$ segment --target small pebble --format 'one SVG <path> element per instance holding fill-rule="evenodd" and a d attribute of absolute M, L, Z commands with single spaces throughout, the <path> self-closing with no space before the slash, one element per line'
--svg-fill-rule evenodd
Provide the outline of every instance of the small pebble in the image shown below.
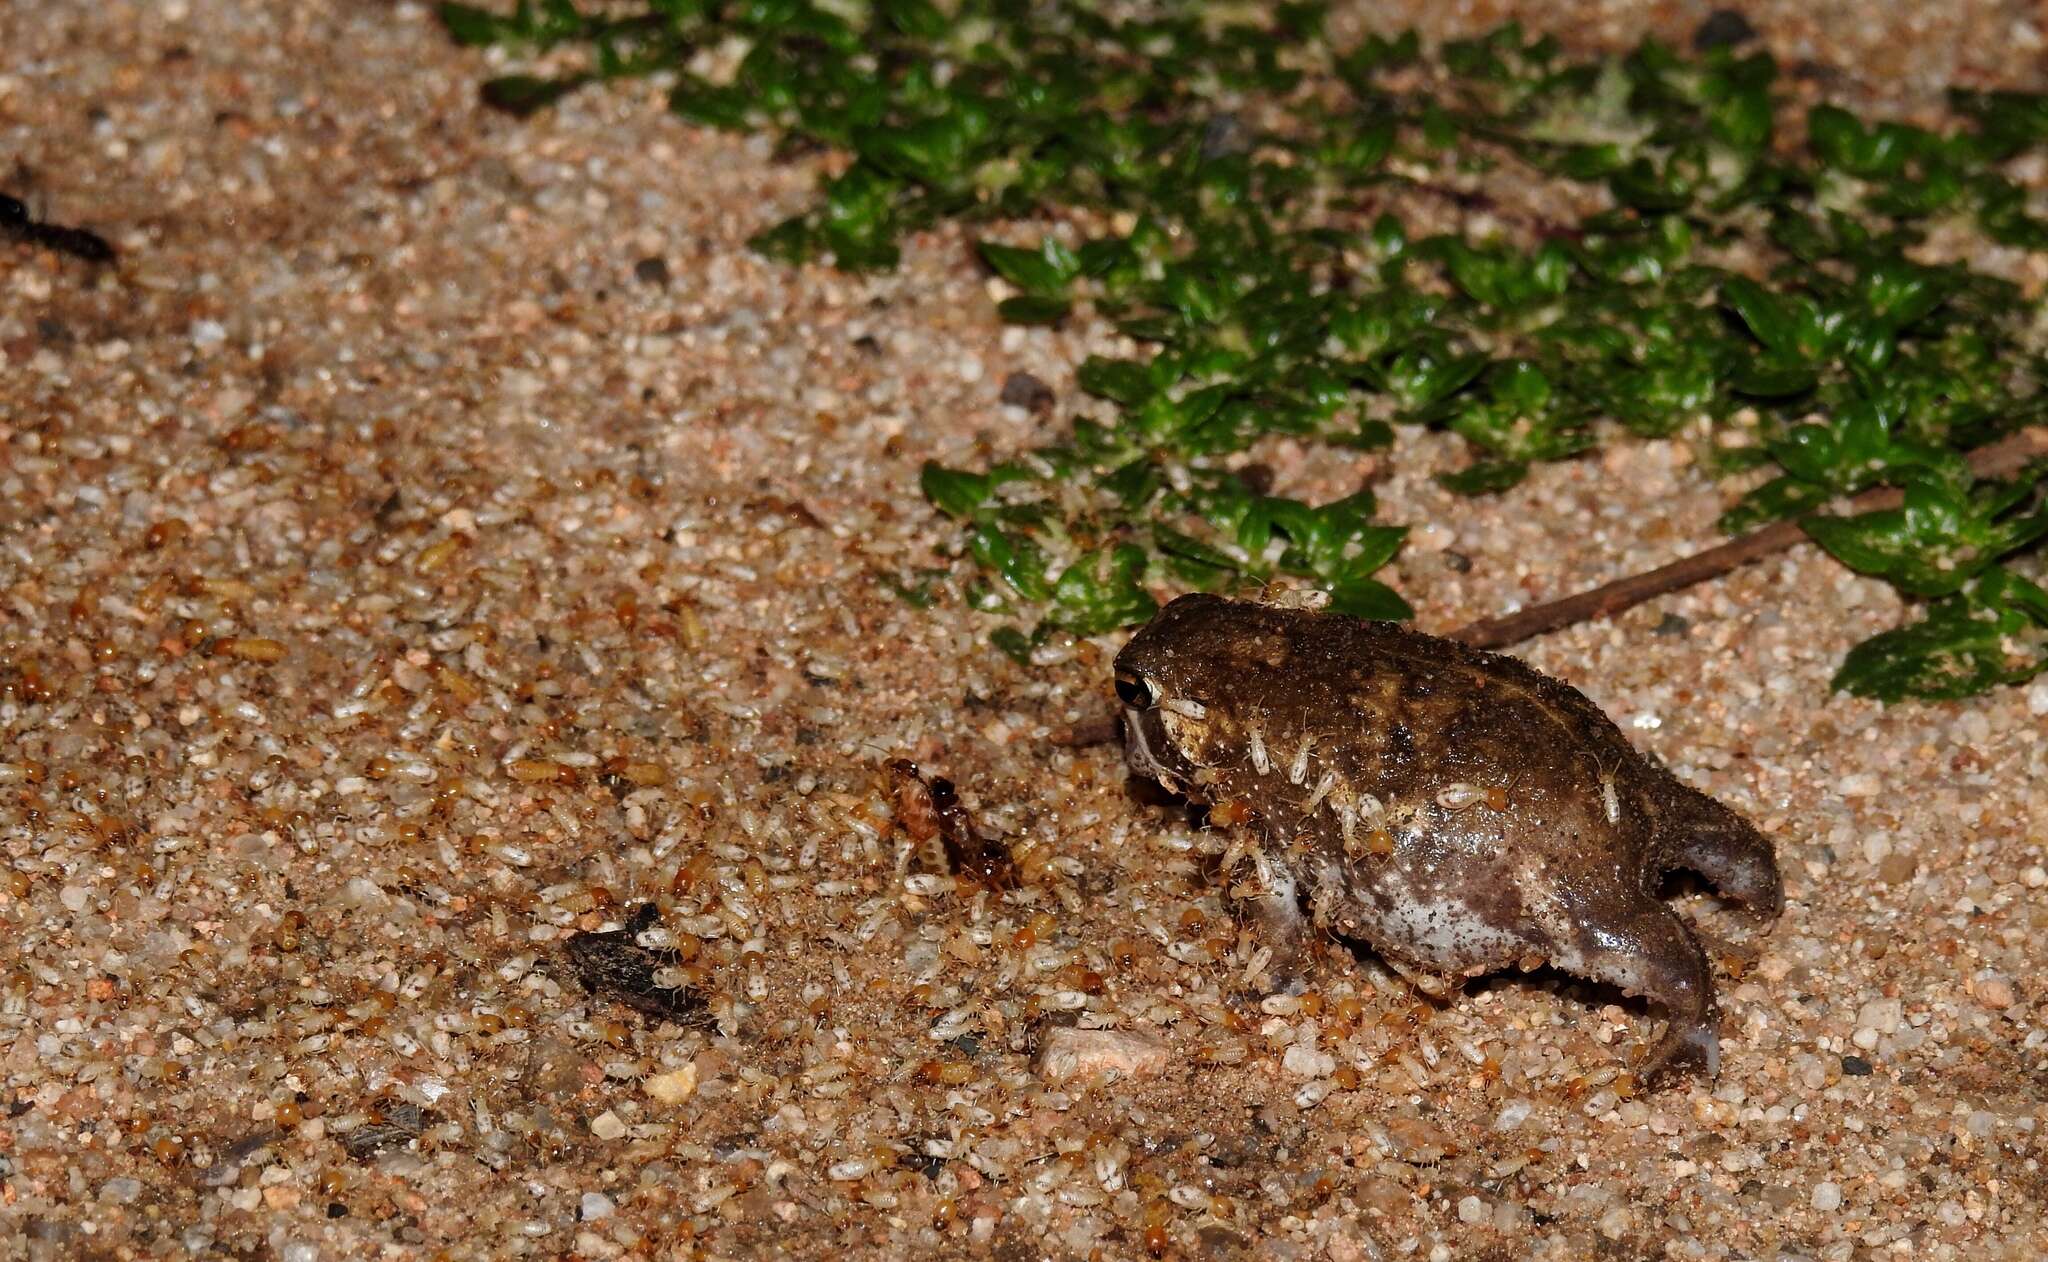
<path fill-rule="evenodd" d="M 644 1081 L 643 1088 L 649 1096 L 664 1104 L 673 1106 L 682 1103 L 694 1094 L 697 1087 L 698 1071 L 695 1063 L 691 1062 L 674 1071 L 651 1076 Z"/>
<path fill-rule="evenodd" d="M 601 1220 L 611 1217 L 617 1208 L 612 1198 L 600 1192 L 586 1192 L 581 1197 L 579 1209 L 580 1220 L 588 1222 Z"/>
<path fill-rule="evenodd" d="M 1016 406 L 1035 413 L 1045 413 L 1051 411 L 1056 401 L 1053 390 L 1037 377 L 1027 372 L 1020 371 L 1009 374 L 1005 380 L 1000 395 L 1001 402 L 1007 405 Z"/>
<path fill-rule="evenodd" d="M 590 1129 L 593 1135 L 602 1140 L 616 1140 L 626 1133 L 626 1126 L 613 1112 L 607 1111 L 597 1116 L 590 1124 Z"/>
<path fill-rule="evenodd" d="M 1824 1181 L 1814 1186 L 1811 1197 L 1811 1203 L 1814 1209 L 1823 1212 L 1833 1212 L 1839 1209 L 1844 1201 L 1841 1187 L 1833 1181 Z"/>
<path fill-rule="evenodd" d="M 639 259 L 633 268 L 635 279 L 641 283 L 666 289 L 671 279 L 670 270 L 665 260 L 657 255 Z"/>
<path fill-rule="evenodd" d="M 101 1200 L 119 1204 L 130 1204 L 142 1194 L 143 1186 L 139 1180 L 131 1177 L 118 1177 L 106 1181 L 101 1187 L 99 1195 Z"/>
<path fill-rule="evenodd" d="M 1894 998 L 1879 998 L 1866 1002 L 1858 1011 L 1857 1026 L 1873 1029 L 1880 1034 L 1891 1034 L 1896 1032 L 1903 1018 L 1903 1006 L 1901 1000 Z"/>
<path fill-rule="evenodd" d="M 1035 1065 L 1040 1078 L 1052 1083 L 1109 1072 L 1128 1077 L 1159 1073 L 1170 1063 L 1171 1053 L 1165 1042 L 1148 1035 L 1112 1029 L 1087 1030 L 1062 1026 L 1048 1031 L 1042 1040 Z"/>
<path fill-rule="evenodd" d="M 1872 1071 L 1872 1062 L 1860 1056 L 1848 1055 L 1841 1058 L 1841 1071 L 1846 1076 L 1860 1077 L 1870 1075 Z"/>
<path fill-rule="evenodd" d="M 1458 1202 L 1457 1211 L 1460 1221 L 1470 1224 L 1482 1222 L 1489 1217 L 1485 1202 L 1476 1195 L 1468 1195 Z"/>
<path fill-rule="evenodd" d="M 1999 1010 L 2011 1007 L 2016 1001 L 2016 993 L 2011 982 L 2002 976 L 1994 974 L 1977 980 L 1974 987 L 1976 999 L 1988 1007 Z"/>
<path fill-rule="evenodd" d="M 1386 1123 L 1386 1132 L 1397 1157 L 1412 1164 L 1427 1164 L 1441 1159 L 1455 1149 L 1455 1144 L 1447 1133 L 1437 1126 L 1417 1118 L 1397 1117 Z"/>

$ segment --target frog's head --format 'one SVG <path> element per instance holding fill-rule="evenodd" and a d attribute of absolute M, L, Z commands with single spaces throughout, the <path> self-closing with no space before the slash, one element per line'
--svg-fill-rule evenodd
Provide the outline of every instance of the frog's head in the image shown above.
<path fill-rule="evenodd" d="M 1166 607 L 1126 645 L 1115 661 L 1115 690 L 1122 706 L 1127 760 L 1133 771 L 1193 800 L 1203 800 L 1204 769 L 1215 765 L 1214 745 L 1222 727 L 1218 714 L 1231 708 L 1235 695 L 1224 649 L 1243 634 L 1237 624 L 1249 606 L 1200 593 L 1179 598 Z"/>

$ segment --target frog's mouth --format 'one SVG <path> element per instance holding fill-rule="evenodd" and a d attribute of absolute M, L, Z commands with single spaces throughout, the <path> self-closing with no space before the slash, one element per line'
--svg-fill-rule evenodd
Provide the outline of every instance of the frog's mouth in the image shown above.
<path fill-rule="evenodd" d="M 1201 800 L 1194 791 L 1194 767 L 1179 753 L 1170 733 L 1163 708 L 1141 692 L 1144 686 L 1120 685 L 1119 692 L 1125 702 L 1122 712 L 1127 764 L 1134 773 L 1154 780 L 1167 790 L 1193 800 Z"/>

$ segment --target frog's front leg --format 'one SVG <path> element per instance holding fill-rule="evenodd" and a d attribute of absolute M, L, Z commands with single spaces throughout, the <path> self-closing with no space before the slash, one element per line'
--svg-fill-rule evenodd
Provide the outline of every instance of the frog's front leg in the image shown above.
<path fill-rule="evenodd" d="M 1259 942 L 1271 954 L 1253 983 L 1263 994 L 1298 994 L 1305 988 L 1309 946 L 1312 939 L 1310 920 L 1303 907 L 1301 886 L 1290 866 L 1261 847 L 1250 852 L 1254 891 L 1240 901 L 1256 928 Z"/>

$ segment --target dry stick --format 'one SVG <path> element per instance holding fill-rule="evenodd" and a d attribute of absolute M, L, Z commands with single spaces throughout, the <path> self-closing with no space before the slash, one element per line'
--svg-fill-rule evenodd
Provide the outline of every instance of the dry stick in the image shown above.
<path fill-rule="evenodd" d="M 1797 520 L 1785 520 L 1650 571 L 1618 580 L 1571 596 L 1505 616 L 1477 621 L 1450 633 L 1450 637 L 1480 648 L 1500 648 L 1574 623 L 1607 618 L 1653 598 L 1716 577 L 1808 539 Z M 1978 478 L 1994 478 L 2014 473 L 2034 460 L 2048 456 L 2048 426 L 2032 426 L 1973 451 L 1966 458 L 1970 469 Z M 1900 490 L 1879 488 L 1855 497 L 1848 506 L 1858 513 L 1896 508 L 1903 500 Z"/>

